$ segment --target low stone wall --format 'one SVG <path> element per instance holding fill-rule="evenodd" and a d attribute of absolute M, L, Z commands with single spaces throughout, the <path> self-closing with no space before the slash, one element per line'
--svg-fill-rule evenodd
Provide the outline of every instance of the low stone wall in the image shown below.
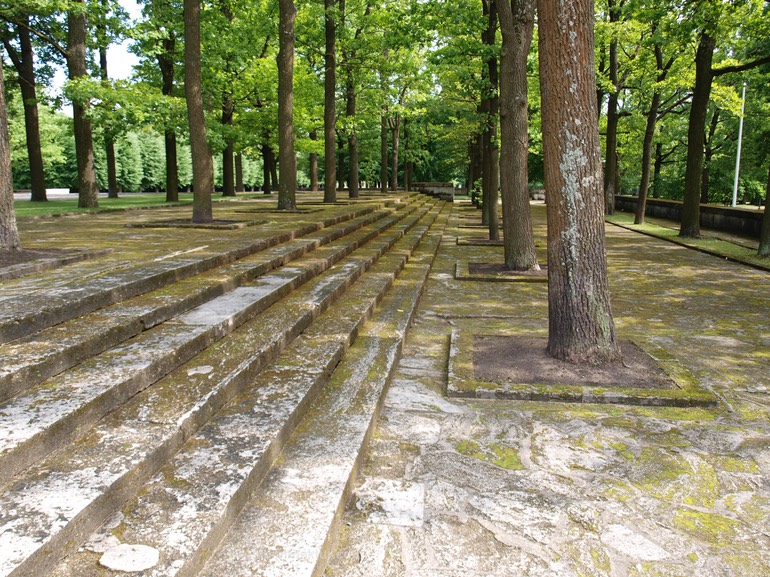
<path fill-rule="evenodd" d="M 700 221 L 702 227 L 758 238 L 761 230 L 763 211 L 755 208 L 737 208 L 700 204 Z M 681 221 L 682 202 L 668 199 L 648 199 L 646 205 L 645 216 L 657 217 Z M 616 198 L 616 209 L 625 212 L 635 212 L 638 197 L 632 196 L 618 196 Z"/>
<path fill-rule="evenodd" d="M 453 183 L 449 182 L 413 182 L 411 185 L 411 189 L 426 194 L 451 202 L 454 200 L 454 195 L 455 189 Z"/>

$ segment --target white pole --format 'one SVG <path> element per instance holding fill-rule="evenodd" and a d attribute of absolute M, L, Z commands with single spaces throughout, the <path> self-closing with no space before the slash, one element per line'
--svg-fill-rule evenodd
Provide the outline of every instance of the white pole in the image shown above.
<path fill-rule="evenodd" d="M 741 156 L 744 116 L 746 92 L 746 83 L 744 82 L 743 86 L 741 111 L 739 125 L 739 130 L 737 150 L 734 184 L 732 202 L 732 207 L 737 206 L 737 199 L 739 183 L 740 164 Z"/>

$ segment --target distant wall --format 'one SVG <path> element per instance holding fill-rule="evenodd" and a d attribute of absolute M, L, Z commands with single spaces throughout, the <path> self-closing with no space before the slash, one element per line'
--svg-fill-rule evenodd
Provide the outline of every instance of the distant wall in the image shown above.
<path fill-rule="evenodd" d="M 700 222 L 702 227 L 758 238 L 761 230 L 763 211 L 755 208 L 735 208 L 700 204 Z M 682 202 L 673 200 L 648 198 L 646 205 L 645 216 L 656 217 L 674 220 L 678 222 L 681 220 Z M 616 197 L 616 209 L 625 212 L 635 212 L 637 201 L 637 196 L 620 196 Z"/>

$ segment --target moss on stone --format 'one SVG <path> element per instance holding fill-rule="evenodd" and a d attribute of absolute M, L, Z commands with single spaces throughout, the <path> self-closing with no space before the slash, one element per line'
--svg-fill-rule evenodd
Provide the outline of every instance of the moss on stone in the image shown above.
<path fill-rule="evenodd" d="M 689 509 L 680 509 L 674 513 L 673 522 L 675 527 L 684 531 L 699 540 L 714 546 L 725 547 L 729 546 L 733 543 L 738 531 L 740 523 L 717 513 L 710 513 Z"/>

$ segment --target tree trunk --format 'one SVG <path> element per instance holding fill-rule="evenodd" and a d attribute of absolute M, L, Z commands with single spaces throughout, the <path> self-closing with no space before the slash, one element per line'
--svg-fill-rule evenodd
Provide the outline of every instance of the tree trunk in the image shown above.
<path fill-rule="evenodd" d="M 408 119 L 404 119 L 404 154 L 405 158 L 404 165 L 404 187 L 405 191 L 410 191 L 412 182 L 412 172 L 413 164 L 410 159 L 409 136 L 409 124 Z"/>
<path fill-rule="evenodd" d="M 98 207 L 98 195 L 99 189 L 95 169 L 91 122 L 86 116 L 83 102 L 73 101 L 73 123 L 76 149 L 79 195 L 78 206 L 82 208 L 89 208 Z M 86 20 L 83 0 L 77 0 L 72 11 L 68 13 L 68 39 L 67 60 L 69 79 L 74 80 L 87 75 L 86 54 Z"/>
<path fill-rule="evenodd" d="M 388 123 L 386 111 L 383 110 L 381 114 L 380 147 L 380 163 L 381 161 L 380 180 L 381 192 L 386 195 L 389 185 L 388 180 Z"/>
<path fill-rule="evenodd" d="M 223 196 L 230 197 L 236 196 L 235 190 L 234 157 L 234 142 L 232 136 L 227 136 L 225 146 L 222 152 L 223 188 Z M 221 123 L 228 128 L 232 126 L 234 104 L 233 106 L 231 94 L 226 94 L 223 100 Z"/>
<path fill-rule="evenodd" d="M 106 131 L 104 136 L 105 142 L 108 179 L 108 198 L 118 198 L 118 189 L 116 160 L 115 147 L 113 135 Z M 103 45 L 99 47 L 100 72 L 102 81 L 108 81 L 107 54 L 107 47 Z M 101 37 L 107 35 L 103 32 L 104 24 L 100 23 L 98 27 L 102 29 Z"/>
<path fill-rule="evenodd" d="M 394 119 L 389 119 L 392 135 L 392 158 L 391 179 L 391 183 L 390 187 L 394 192 L 398 191 L 398 175 L 399 157 L 400 135 L 400 130 L 401 118 L 400 114 L 396 114 Z"/>
<path fill-rule="evenodd" d="M 343 136 L 341 134 L 337 141 L 337 160 L 338 164 L 336 169 L 338 181 L 338 190 L 345 190 L 345 177 L 346 173 L 345 166 L 345 144 Z"/>
<path fill-rule="evenodd" d="M 550 71 L 541 75 L 542 123 L 546 194 L 548 199 L 548 251 L 549 335 L 547 353 L 553 357 L 570 362 L 603 363 L 620 358 L 611 312 L 604 239 L 604 209 L 601 158 L 596 108 L 593 23 L 594 19 L 593 2 L 589 0 L 559 3 L 546 0 L 538 0 L 540 71 Z"/>
<path fill-rule="evenodd" d="M 245 192 L 243 177 L 243 156 L 241 152 L 238 152 L 235 156 L 235 180 L 236 192 Z"/>
<path fill-rule="evenodd" d="M 355 124 L 356 108 L 356 94 L 352 71 L 348 68 L 346 86 L 346 114 L 348 121 L 348 178 L 349 198 L 359 198 L 359 155 L 358 142 Z"/>
<path fill-rule="evenodd" d="M 309 162 L 310 160 L 310 169 L 311 191 L 316 193 L 319 189 L 318 172 L 318 154 L 314 152 L 310 154 Z M 311 141 L 317 141 L 317 132 L 314 128 L 310 133 L 309 137 Z"/>
<path fill-rule="evenodd" d="M 36 80 L 34 66 L 34 56 L 32 44 L 28 28 L 29 22 L 29 17 L 25 17 L 25 26 L 17 26 L 16 28 L 20 43 L 20 54 L 18 59 L 9 51 L 11 57 L 17 70 L 24 108 L 26 142 L 31 182 L 31 200 L 37 202 L 47 202 L 47 197 L 41 146 L 36 89 Z"/>
<path fill-rule="evenodd" d="M 324 202 L 329 203 L 336 202 L 336 118 L 336 24 L 334 11 L 335 7 L 335 0 L 325 0 L 325 53 L 324 57 L 325 67 L 324 94 L 324 136 L 325 140 L 324 147 L 325 176 L 324 183 Z"/>
<path fill-rule="evenodd" d="M 604 182 L 605 200 L 605 214 L 612 215 L 615 211 L 615 195 L 617 194 L 616 185 L 618 166 L 617 150 L 618 110 L 618 93 L 619 89 L 618 72 L 618 44 L 616 39 L 613 35 L 609 48 L 609 73 L 612 90 L 609 94 L 607 113 L 607 121 Z M 609 0 L 608 4 L 609 20 L 611 24 L 619 21 L 619 15 L 615 0 Z"/>
<path fill-rule="evenodd" d="M 272 149 L 269 144 L 262 144 L 263 170 L 263 193 L 268 195 L 272 193 L 271 179 L 272 171 L 272 166 L 274 163 Z"/>
<path fill-rule="evenodd" d="M 760 237 L 758 251 L 758 255 L 764 257 L 770 257 L 770 168 L 768 174 L 768 178 L 766 188 L 766 194 L 764 212 Z"/>
<path fill-rule="evenodd" d="M 194 192 L 192 221 L 196 223 L 212 222 L 213 218 L 211 197 L 214 189 L 213 164 L 210 150 L 207 141 L 202 93 L 200 37 L 200 0 L 184 0 L 185 70 L 185 87 L 192 159 Z"/>
<path fill-rule="evenodd" d="M 502 48 L 500 58 L 500 121 L 501 139 L 500 162 L 500 179 L 502 200 L 504 261 L 505 267 L 510 270 L 539 270 L 535 248 L 528 189 L 528 125 L 527 60 L 533 35 L 535 0 L 499 0 L 498 7 L 502 37 Z"/>
<path fill-rule="evenodd" d="M 660 194 L 660 177 L 662 169 L 663 160 L 662 149 L 662 143 L 658 142 L 656 146 L 655 158 L 653 176 L 653 189 L 652 198 L 659 198 Z"/>
<path fill-rule="evenodd" d="M 176 136 L 174 128 L 168 126 L 164 132 L 166 167 L 166 202 L 177 202 L 179 185 L 178 178 L 178 170 Z M 157 57 L 162 79 L 162 95 L 173 96 L 174 72 L 174 64 L 175 38 L 172 36 L 162 40 L 163 50 Z"/>
<path fill-rule="evenodd" d="M 484 172 L 485 179 L 484 184 L 485 192 L 484 211 L 489 229 L 489 239 L 493 241 L 499 240 L 498 191 L 499 167 L 499 151 L 497 141 L 497 130 L 499 103 L 498 90 L 499 81 L 496 56 L 490 56 L 485 61 L 490 92 L 487 99 L 488 103 L 484 144 L 484 159 L 485 163 Z M 497 11 L 496 0 L 484 0 L 483 4 L 488 17 L 488 25 L 483 37 L 483 42 L 489 46 L 494 46 L 496 41 L 497 21 Z"/>
<path fill-rule="evenodd" d="M 12 174 L 11 167 L 11 151 L 3 72 L 0 65 L 0 250 L 21 250 L 21 245 L 15 218 Z"/>
<path fill-rule="evenodd" d="M 295 21 L 297 12 L 293 0 L 279 0 L 280 18 L 278 68 L 278 119 L 279 141 L 279 159 L 280 169 L 278 209 L 296 209 L 296 193 L 297 179 L 296 156 L 294 144 L 293 109 L 293 88 Z"/>
<path fill-rule="evenodd" d="M 718 108 L 713 113 L 708 132 L 705 138 L 704 149 L 704 162 L 701 180 L 700 199 L 700 203 L 705 204 L 709 203 L 710 181 L 710 166 L 715 151 L 713 145 L 713 139 L 719 123 L 720 112 Z"/>
<path fill-rule="evenodd" d="M 700 193 L 704 156 L 705 124 L 713 77 L 712 63 L 716 40 L 708 32 L 702 32 L 700 37 L 695 60 L 696 70 L 692 101 L 689 118 L 687 155 L 681 223 L 679 236 L 683 237 L 700 238 Z"/>

